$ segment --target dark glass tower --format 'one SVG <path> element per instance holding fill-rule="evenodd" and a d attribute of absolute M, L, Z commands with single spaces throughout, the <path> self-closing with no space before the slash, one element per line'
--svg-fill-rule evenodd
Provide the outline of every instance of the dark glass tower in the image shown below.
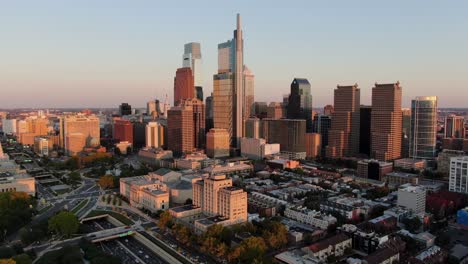
<path fill-rule="evenodd" d="M 361 106 L 360 109 L 360 121 L 359 152 L 362 154 L 364 154 L 370 157 L 371 137 L 371 117 L 372 107 L 370 106 Z"/>
<path fill-rule="evenodd" d="M 303 78 L 295 78 L 291 84 L 291 91 L 288 102 L 287 113 L 287 119 L 306 119 L 306 124 L 307 132 L 312 132 L 312 103 L 311 86 L 308 80 Z"/>

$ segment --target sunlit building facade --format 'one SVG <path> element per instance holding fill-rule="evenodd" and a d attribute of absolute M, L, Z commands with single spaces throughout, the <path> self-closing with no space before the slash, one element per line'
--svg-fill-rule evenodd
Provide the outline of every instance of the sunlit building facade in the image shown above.
<path fill-rule="evenodd" d="M 418 97 L 411 102 L 411 122 L 409 152 L 409 157 L 416 159 L 434 159 L 436 155 L 437 118 L 437 96 L 427 96 L 425 97 Z"/>

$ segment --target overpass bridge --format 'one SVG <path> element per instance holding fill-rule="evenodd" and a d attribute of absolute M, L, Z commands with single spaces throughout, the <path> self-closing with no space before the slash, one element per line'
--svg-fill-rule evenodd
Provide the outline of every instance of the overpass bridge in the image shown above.
<path fill-rule="evenodd" d="M 123 227 L 118 227 L 110 229 L 103 230 L 88 234 L 88 235 L 84 236 L 89 239 L 92 243 L 96 243 L 100 242 L 128 236 L 132 236 L 133 235 L 139 230 L 138 227 L 132 226 L 121 226 Z"/>

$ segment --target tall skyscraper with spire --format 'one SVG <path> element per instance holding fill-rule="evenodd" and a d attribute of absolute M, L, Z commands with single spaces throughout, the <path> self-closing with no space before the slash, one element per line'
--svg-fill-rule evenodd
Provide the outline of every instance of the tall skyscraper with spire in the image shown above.
<path fill-rule="evenodd" d="M 243 40 L 241 26 L 241 19 L 239 14 L 237 14 L 237 27 L 234 33 L 233 39 L 218 45 L 218 73 L 214 75 L 213 98 L 214 124 L 214 128 L 222 128 L 227 130 L 231 138 L 230 144 L 235 147 L 239 147 L 240 141 L 244 134 L 244 122 L 250 114 L 250 110 L 254 101 L 253 97 L 254 93 L 254 76 L 243 63 Z M 248 100 L 245 99 L 248 95 Z"/>

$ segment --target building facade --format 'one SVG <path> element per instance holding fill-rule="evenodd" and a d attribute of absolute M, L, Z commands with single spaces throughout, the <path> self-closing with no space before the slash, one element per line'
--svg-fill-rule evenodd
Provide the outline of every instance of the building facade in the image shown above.
<path fill-rule="evenodd" d="M 468 156 L 463 156 L 461 157 L 454 157 L 450 159 L 450 164 L 449 185 L 449 191 L 450 191 L 468 194 Z"/>
<path fill-rule="evenodd" d="M 307 132 L 312 132 L 312 103 L 311 86 L 308 80 L 304 78 L 295 78 L 291 84 L 291 91 L 289 97 L 287 109 L 287 119 L 302 119 L 306 120 L 306 124 Z"/>
<path fill-rule="evenodd" d="M 271 144 L 276 143 L 280 144 L 281 152 L 287 156 L 292 159 L 305 159 L 306 155 L 306 146 L 305 142 L 306 126 L 306 120 L 296 119 L 262 119 L 262 136 L 266 139 L 267 143 Z"/>
<path fill-rule="evenodd" d="M 206 152 L 208 157 L 212 158 L 229 157 L 230 153 L 230 136 L 228 132 L 224 129 L 219 129 L 213 128 L 207 133 L 206 138 Z"/>
<path fill-rule="evenodd" d="M 445 122 L 445 138 L 465 138 L 465 122 L 464 117 L 460 116 L 452 115 L 450 115 L 446 117 Z"/>
<path fill-rule="evenodd" d="M 359 152 L 359 133 L 360 125 L 359 127 L 360 119 L 360 90 L 356 84 L 351 86 L 338 86 L 334 91 L 334 112 L 332 115 L 331 127 L 329 131 L 328 145 L 326 148 L 326 153 L 327 157 L 334 158 L 351 157 L 357 155 Z"/>
<path fill-rule="evenodd" d="M 375 84 L 375 86 L 372 90 L 372 102 L 371 125 L 371 156 L 378 160 L 387 161 L 397 159 L 401 157 L 402 123 L 402 112 L 401 108 L 402 92 L 402 88 L 399 82 L 395 83 L 387 84 Z"/>
<path fill-rule="evenodd" d="M 185 153 L 191 153 L 194 149 L 194 133 L 193 110 L 193 106 L 178 106 L 176 107 L 172 107 L 168 112 L 167 144 L 168 149 L 172 150 L 175 156 L 179 156 Z"/>
<path fill-rule="evenodd" d="M 424 187 L 417 185 L 408 184 L 404 184 L 399 187 L 398 192 L 398 196 L 397 205 L 401 206 L 411 210 L 416 214 L 425 213 L 426 203 L 426 191 Z"/>
<path fill-rule="evenodd" d="M 409 141 L 409 157 L 416 159 L 434 159 L 436 155 L 437 120 L 437 96 L 431 96 L 429 97 L 418 97 L 411 102 L 411 125 Z"/>
<path fill-rule="evenodd" d="M 158 122 L 149 122 L 146 126 L 145 130 L 146 146 L 148 148 L 161 148 L 164 144 L 165 133 L 164 132 L 164 127 Z"/>

